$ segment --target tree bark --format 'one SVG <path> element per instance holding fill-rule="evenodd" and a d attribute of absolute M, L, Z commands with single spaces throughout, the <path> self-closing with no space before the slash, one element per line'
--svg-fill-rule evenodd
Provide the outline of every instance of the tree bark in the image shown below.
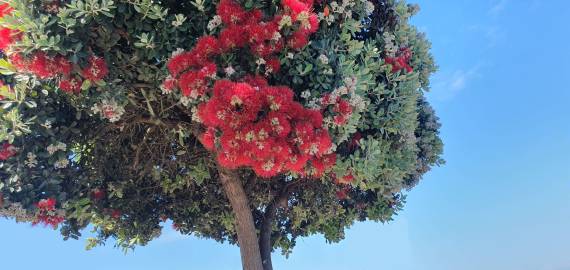
<path fill-rule="evenodd" d="M 266 208 L 264 216 L 260 233 L 260 242 L 259 244 L 263 267 L 264 270 L 273 270 L 272 266 L 271 255 L 273 249 L 272 244 L 271 238 L 272 232 L 272 227 L 278 208 L 275 201 L 271 202 Z"/>
<path fill-rule="evenodd" d="M 238 175 L 235 171 L 219 168 L 220 180 L 224 190 L 230 202 L 235 218 L 236 228 L 242 263 L 243 270 L 263 270 L 260 249 L 252 213 L 248 203 L 248 199 Z"/>
<path fill-rule="evenodd" d="M 266 208 L 262 222 L 259 240 L 260 251 L 264 270 L 273 270 L 272 265 L 271 255 L 273 250 L 273 243 L 271 237 L 272 237 L 273 227 L 278 210 L 283 207 L 287 204 L 289 198 L 295 190 L 297 188 L 307 183 L 306 181 L 302 180 L 298 180 L 292 182 L 286 183 L 281 191 Z"/>

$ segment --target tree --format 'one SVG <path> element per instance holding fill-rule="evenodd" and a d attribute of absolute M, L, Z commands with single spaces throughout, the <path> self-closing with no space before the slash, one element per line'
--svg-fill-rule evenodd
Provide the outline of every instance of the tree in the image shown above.
<path fill-rule="evenodd" d="M 407 21 L 419 8 L 396 0 L 346 0 L 341 2 L 302 0 L 262 1 L 245 0 L 195 1 L 148 0 L 10 0 L 0 6 L 1 91 L 0 166 L 0 215 L 60 229 L 65 239 L 79 237 L 82 229 L 91 224 L 97 235 L 87 241 L 90 248 L 114 237 L 117 246 L 126 249 L 145 244 L 158 236 L 167 219 L 182 234 L 193 234 L 240 246 L 244 270 L 272 269 L 271 253 L 278 248 L 288 256 L 299 237 L 322 233 L 330 243 L 344 239 L 344 230 L 355 222 L 367 220 L 387 222 L 402 208 L 406 189 L 411 189 L 432 166 L 442 164 L 438 120 L 424 96 L 435 68 L 428 41 Z"/>

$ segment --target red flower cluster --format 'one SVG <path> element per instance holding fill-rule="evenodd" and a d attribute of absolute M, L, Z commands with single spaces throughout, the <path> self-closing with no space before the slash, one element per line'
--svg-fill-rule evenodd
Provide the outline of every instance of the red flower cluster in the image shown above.
<path fill-rule="evenodd" d="M 271 177 L 283 172 L 292 172 L 315 177 L 319 177 L 336 162 L 336 155 L 327 153 L 333 144 L 326 129 L 322 125 L 322 114 L 318 111 L 305 109 L 301 104 L 293 101 L 294 92 L 287 87 L 277 86 L 270 86 L 262 76 L 246 76 L 241 83 L 227 80 L 213 81 L 218 69 L 213 59 L 222 54 L 241 48 L 249 49 L 250 53 L 265 60 L 266 71 L 275 73 L 280 71 L 280 62 L 277 55 L 285 46 L 285 40 L 289 39 L 289 46 L 293 48 L 301 48 L 307 44 L 309 35 L 315 32 L 318 27 L 317 15 L 311 12 L 312 1 L 287 0 L 282 2 L 286 12 L 268 20 L 263 20 L 263 13 L 259 10 L 246 11 L 234 0 L 221 0 L 217 8 L 217 12 L 225 26 L 221 31 L 218 37 L 208 36 L 201 37 L 192 50 L 173 56 L 167 64 L 171 76 L 163 83 L 163 88 L 169 91 L 179 87 L 184 96 L 195 98 L 207 94 L 214 81 L 212 97 L 208 102 L 199 105 L 198 114 L 207 129 L 200 139 L 205 147 L 216 152 L 218 161 L 222 166 L 233 169 L 240 167 L 251 167 L 260 177 Z M 297 27 L 288 37 L 279 31 L 285 16 L 289 16 L 289 22 Z"/>
<path fill-rule="evenodd" d="M 208 88 L 208 79 L 216 75 L 217 67 L 213 62 L 213 58 L 237 48 L 248 48 L 253 55 L 263 58 L 266 64 L 266 70 L 275 73 L 280 71 L 280 62 L 276 55 L 284 48 L 284 39 L 280 32 L 279 25 L 284 15 L 279 15 L 268 21 L 263 21 L 263 13 L 259 10 L 245 11 L 235 0 L 221 0 L 217 8 L 217 13 L 226 27 L 222 29 L 218 37 L 210 36 L 204 36 L 199 39 L 192 50 L 173 56 L 167 64 L 171 77 L 164 82 L 163 88 L 169 91 L 177 87 L 182 91 L 183 95 L 195 98 L 205 94 Z M 300 22 L 299 28 L 289 38 L 289 45 L 293 48 L 301 48 L 307 44 L 309 35 L 315 32 L 318 28 L 318 22 L 317 15 L 310 12 L 313 3 L 307 3 L 296 0 L 283 1 L 287 9 L 291 18 Z"/>
<path fill-rule="evenodd" d="M 52 57 L 43 52 L 36 52 L 28 59 L 23 58 L 21 54 L 14 54 L 10 55 L 10 62 L 15 66 L 18 71 L 31 73 L 41 79 L 47 79 L 60 78 L 59 87 L 62 91 L 69 93 L 78 93 L 80 92 L 83 81 L 79 76 L 72 75 L 73 69 L 73 64 L 63 56 L 59 55 Z M 83 78 L 96 82 L 102 80 L 108 73 L 108 68 L 104 59 L 95 56 L 89 57 L 89 64 L 80 72 Z"/>
<path fill-rule="evenodd" d="M 32 223 L 33 225 L 42 224 L 45 226 L 49 225 L 55 228 L 64 221 L 64 217 L 60 216 L 56 214 L 55 203 L 56 205 L 56 200 L 52 198 L 47 199 L 43 199 L 39 201 L 36 205 L 38 209 L 38 213 L 36 215 L 36 220 Z"/>
<path fill-rule="evenodd" d="M 4 51 L 16 41 L 20 39 L 20 35 L 19 31 L 13 30 L 8 28 L 0 27 L 0 50 Z M 7 4 L 0 4 L 0 18 L 12 13 L 14 9 Z"/>
<path fill-rule="evenodd" d="M 335 116 L 333 118 L 335 125 L 342 125 L 346 123 L 351 116 L 353 111 L 351 104 L 346 100 L 338 96 L 334 99 L 331 94 L 325 94 L 320 102 L 323 106 L 323 110 L 330 106 L 331 106 Z"/>
<path fill-rule="evenodd" d="M 409 61 L 411 60 L 412 55 L 412 51 L 408 48 L 401 48 L 398 53 L 398 57 L 386 57 L 385 62 L 392 65 L 392 73 L 395 73 L 403 69 L 405 69 L 407 73 L 412 72 L 413 72 L 413 68 L 409 65 Z"/>
<path fill-rule="evenodd" d="M 199 106 L 198 113 L 207 130 L 200 139 L 204 146 L 209 149 L 217 152 L 220 165 L 232 169 L 244 166 L 252 167 L 256 174 L 262 177 L 271 177 L 283 172 L 294 172 L 315 177 L 319 177 L 336 162 L 336 155 L 327 153 L 333 144 L 327 131 L 322 126 L 322 116 L 320 112 L 303 108 L 301 104 L 293 101 L 293 92 L 287 87 L 268 86 L 259 76 L 256 80 L 250 79 L 246 82 L 237 83 L 225 80 L 217 81 L 214 86 L 212 98 Z M 215 140 L 219 140 L 219 147 L 216 146 Z"/>
<path fill-rule="evenodd" d="M 6 142 L 4 143 L 3 143 L 0 149 L 0 160 L 3 161 L 4 161 L 8 159 L 13 156 L 15 156 L 17 152 L 15 147 L 12 145 Z"/>
<path fill-rule="evenodd" d="M 71 72 L 72 68 L 72 64 L 66 59 L 62 56 L 50 57 L 46 53 L 42 52 L 36 52 L 29 59 L 25 59 L 19 54 L 13 54 L 9 57 L 11 62 L 19 71 L 23 71 L 31 73 L 41 79 L 48 79 L 53 78 L 60 75 L 68 76 Z"/>

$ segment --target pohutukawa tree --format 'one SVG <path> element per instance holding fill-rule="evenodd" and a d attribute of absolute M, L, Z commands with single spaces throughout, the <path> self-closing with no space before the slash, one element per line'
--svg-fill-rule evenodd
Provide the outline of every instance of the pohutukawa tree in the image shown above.
<path fill-rule="evenodd" d="M 0 215 L 60 229 L 65 239 L 78 237 L 87 225 L 95 227 L 95 236 L 87 241 L 91 248 L 113 237 L 117 246 L 128 249 L 157 238 L 168 219 L 179 232 L 239 245 L 245 270 L 272 269 L 271 254 L 276 249 L 288 256 L 299 237 L 320 233 L 331 243 L 344 238 L 344 230 L 357 221 L 389 221 L 402 206 L 406 189 L 411 189 L 432 166 L 441 164 L 442 143 L 438 136 L 439 123 L 424 95 L 435 67 L 425 37 L 407 22 L 419 8 L 396 0 L 351 0 L 337 1 L 289 0 L 185 0 L 4 0 L 0 6 L 0 71 L 2 75 L 0 121 Z"/>

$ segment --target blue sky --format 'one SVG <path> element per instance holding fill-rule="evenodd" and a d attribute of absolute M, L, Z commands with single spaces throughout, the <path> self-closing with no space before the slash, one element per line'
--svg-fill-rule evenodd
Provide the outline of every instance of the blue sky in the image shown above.
<path fill-rule="evenodd" d="M 405 209 L 391 224 L 359 223 L 347 232 L 347 239 L 339 244 L 328 245 L 321 236 L 302 240 L 289 259 L 274 254 L 275 269 L 379 270 L 570 270 L 570 156 L 570 46 L 570 0 L 416 0 L 422 7 L 421 13 L 412 21 L 430 37 L 440 70 L 433 80 L 429 98 L 441 118 L 447 165 L 432 171 L 409 195 Z M 109 245 L 87 252 L 82 241 L 62 241 L 57 232 L 0 219 L 0 257 L 3 269 L 58 269 L 63 270 L 120 269 L 212 269 L 221 270 L 240 269 L 238 248 L 206 240 L 184 237 L 168 230 L 160 239 L 127 255 Z"/>

